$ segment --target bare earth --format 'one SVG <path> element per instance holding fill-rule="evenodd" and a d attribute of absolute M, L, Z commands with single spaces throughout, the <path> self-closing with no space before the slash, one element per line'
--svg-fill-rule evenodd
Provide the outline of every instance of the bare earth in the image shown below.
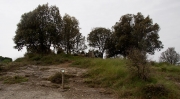
<path fill-rule="evenodd" d="M 26 82 L 15 84 L 3 84 L 2 80 L 0 83 L 0 99 L 116 99 L 115 95 L 109 90 L 102 88 L 91 88 L 87 86 L 84 82 L 84 78 L 81 77 L 82 74 L 88 72 L 86 71 L 88 70 L 74 67 L 69 67 L 70 63 L 65 63 L 60 65 L 46 66 L 36 66 L 34 65 L 24 66 L 19 69 L 12 72 L 6 72 L 8 73 L 2 76 L 17 76 L 15 75 L 23 76 L 28 78 L 28 82 Z M 65 69 L 65 73 L 68 74 L 76 76 L 74 77 L 69 79 L 69 83 L 65 84 L 65 88 L 63 91 L 60 84 L 54 84 L 47 80 L 48 78 L 56 73 L 61 71 L 61 69 Z"/>

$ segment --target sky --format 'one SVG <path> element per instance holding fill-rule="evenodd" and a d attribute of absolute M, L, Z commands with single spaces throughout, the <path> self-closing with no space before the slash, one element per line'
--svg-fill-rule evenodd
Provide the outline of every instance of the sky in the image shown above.
<path fill-rule="evenodd" d="M 145 17 L 149 15 L 153 22 L 159 24 L 160 28 L 159 35 L 164 47 L 160 52 L 155 51 L 155 55 L 149 56 L 150 59 L 158 61 L 161 53 L 169 47 L 175 47 L 176 52 L 180 53 L 180 26 L 180 0 L 0 0 L 0 56 L 13 58 L 13 60 L 19 57 L 22 57 L 26 51 L 26 49 L 19 51 L 13 48 L 15 45 L 13 41 L 17 27 L 17 25 L 20 21 L 22 13 L 23 14 L 33 10 L 39 5 L 48 3 L 50 5 L 55 5 L 59 8 L 62 18 L 66 13 L 77 18 L 79 21 L 79 25 L 81 29 L 80 31 L 83 35 L 87 37 L 91 30 L 96 27 L 103 27 L 111 29 L 112 26 L 117 22 L 118 22 L 121 16 L 127 14 L 136 14 L 140 11 Z"/>

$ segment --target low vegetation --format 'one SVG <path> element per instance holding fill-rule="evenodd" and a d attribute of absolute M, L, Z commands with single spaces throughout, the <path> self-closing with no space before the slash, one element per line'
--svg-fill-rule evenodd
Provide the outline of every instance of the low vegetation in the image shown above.
<path fill-rule="evenodd" d="M 72 59 L 71 55 L 63 54 L 64 53 L 60 54 L 57 54 L 57 55 L 53 53 L 47 55 L 37 54 L 30 53 L 26 53 L 25 56 L 26 57 L 19 58 L 14 61 L 17 62 L 21 62 L 30 64 L 39 65 L 46 65 L 59 64 L 70 61 L 71 57 Z"/>
<path fill-rule="evenodd" d="M 52 82 L 52 83 L 61 84 L 62 84 L 62 73 L 58 72 L 56 73 L 50 77 L 49 78 L 48 80 Z M 63 82 L 68 83 L 68 79 L 74 77 L 73 75 L 69 75 L 65 74 L 63 75 L 67 78 L 63 80 L 65 81 Z"/>
<path fill-rule="evenodd" d="M 6 57 L 4 57 L 0 56 L 0 63 L 7 63 L 12 62 L 12 58 Z"/>
<path fill-rule="evenodd" d="M 29 80 L 25 77 L 21 76 L 16 76 L 10 77 L 12 76 L 8 76 L 6 77 L 1 77 L 0 80 L 4 82 L 6 84 L 14 84 L 28 81 Z"/>
<path fill-rule="evenodd" d="M 84 76 L 85 81 L 83 81 L 91 87 L 102 87 L 109 88 L 115 91 L 116 94 L 118 94 L 119 98 L 126 98 L 135 99 L 139 98 L 152 99 L 168 99 L 172 98 L 173 99 L 177 99 L 180 97 L 179 92 L 180 94 L 180 75 L 180 67 L 172 65 L 170 65 L 167 63 L 161 63 L 149 62 L 149 70 L 151 71 L 148 75 L 148 80 L 144 80 L 140 78 L 137 76 L 132 76 L 131 72 L 135 72 L 133 71 L 129 71 L 129 69 L 126 63 L 130 61 L 129 60 L 123 59 L 106 59 L 106 60 L 95 58 L 82 58 L 72 63 L 73 66 L 84 68 L 89 68 L 89 70 Z"/>
<path fill-rule="evenodd" d="M 127 59 L 123 59 L 117 58 L 115 59 L 111 58 L 107 59 L 93 58 L 84 57 L 61 54 L 56 55 L 54 54 L 45 56 L 37 55 L 27 55 L 26 53 L 25 57 L 21 58 L 18 59 L 11 63 L 0 65 L 2 67 L 4 67 L 0 69 L 4 71 L 17 69 L 21 66 L 32 64 L 41 65 L 47 65 L 58 64 L 66 62 L 72 62 L 71 66 L 77 67 L 80 68 L 87 68 L 88 72 L 82 76 L 84 80 L 84 83 L 88 85 L 90 87 L 105 88 L 113 90 L 112 92 L 113 92 L 119 96 L 119 98 L 138 99 L 171 99 L 177 99 L 180 97 L 179 92 L 180 94 L 180 66 L 171 65 L 171 64 L 163 62 L 161 63 L 151 62 L 147 62 L 149 63 L 145 64 L 151 72 L 148 73 L 148 78 L 149 79 L 145 80 L 140 77 L 136 76 L 137 75 L 132 76 L 133 73 L 134 75 L 135 70 L 131 70 L 129 67 L 129 63 L 130 61 Z M 11 83 L 9 84 L 23 82 L 28 80 L 27 78 L 17 76 L 19 77 L 13 77 L 1 78 L 1 81 L 4 81 L 4 83 Z M 61 84 L 61 73 L 56 73 L 49 78 L 50 82 Z M 64 75 L 69 78 L 73 77 L 75 76 L 69 75 Z M 134 64 L 130 63 L 132 65 Z"/>

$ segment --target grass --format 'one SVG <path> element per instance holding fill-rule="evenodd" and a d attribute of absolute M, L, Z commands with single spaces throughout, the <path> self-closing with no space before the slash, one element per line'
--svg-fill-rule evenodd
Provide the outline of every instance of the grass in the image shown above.
<path fill-rule="evenodd" d="M 12 77 L 9 76 L 5 77 L 1 77 L 0 81 L 1 80 L 4 80 L 2 81 L 6 84 L 14 84 L 28 81 L 29 80 L 25 77 L 19 76 L 14 76 Z"/>
<path fill-rule="evenodd" d="M 55 55 L 57 54 L 42 55 L 39 54 L 27 53 L 24 57 L 16 59 L 15 62 L 19 62 L 24 63 L 36 65 L 50 65 L 59 64 L 70 61 L 72 59 L 70 58 L 74 58 L 70 55 L 64 54 L 63 53 L 61 54 Z"/>
<path fill-rule="evenodd" d="M 0 64 L 0 72 L 4 72 L 11 71 L 18 69 L 23 66 L 28 65 L 28 63 L 24 62 L 9 62 L 11 63 L 6 63 Z"/>
<path fill-rule="evenodd" d="M 17 69 L 21 66 L 32 64 L 39 65 L 49 65 L 60 64 L 66 62 L 72 62 L 71 66 L 82 68 L 86 68 L 89 69 L 87 73 L 83 75 L 84 79 L 84 83 L 91 87 L 102 87 L 113 90 L 113 92 L 119 96 L 119 98 L 136 99 L 180 99 L 180 66 L 177 66 L 171 65 L 167 63 L 152 63 L 150 66 L 150 78 L 146 81 L 142 80 L 135 76 L 130 75 L 133 74 L 129 70 L 126 64 L 128 61 L 125 59 L 108 59 L 104 60 L 99 58 L 88 58 L 84 57 L 61 54 L 56 55 L 54 54 L 44 56 L 38 55 L 28 54 L 23 57 L 24 58 L 19 58 L 14 62 L 6 64 L 0 64 L 0 71 L 4 71 Z M 56 74 L 49 78 L 49 80 L 53 82 L 53 81 L 60 80 L 56 83 L 61 83 L 61 73 L 54 73 Z M 17 77 L 12 77 L 10 78 L 5 80 L 5 82 L 10 82 L 8 83 L 19 81 Z M 41 71 L 48 69 L 49 68 L 45 68 Z M 25 78 L 22 78 L 22 81 L 24 81 Z M 68 74 L 64 76 L 68 77 Z"/>
<path fill-rule="evenodd" d="M 142 99 L 171 99 L 169 98 L 175 99 L 179 99 L 180 97 L 179 92 L 180 94 L 180 67 L 167 64 L 168 63 L 154 63 L 154 64 L 150 66 L 150 77 L 148 81 L 145 81 L 131 75 L 129 74 L 131 74 L 126 65 L 127 60 L 123 59 L 106 59 L 106 60 L 95 58 L 78 58 L 80 59 L 74 61 L 71 66 L 74 66 L 82 68 L 88 68 L 89 70 L 84 76 L 84 82 L 90 86 L 91 87 L 100 87 L 109 88 L 115 91 L 116 94 L 118 94 L 119 98 Z"/>

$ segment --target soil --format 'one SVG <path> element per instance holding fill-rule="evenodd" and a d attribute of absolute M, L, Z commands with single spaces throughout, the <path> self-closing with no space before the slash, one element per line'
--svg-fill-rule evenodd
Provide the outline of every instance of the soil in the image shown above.
<path fill-rule="evenodd" d="M 3 81 L 0 81 L 0 99 L 115 99 L 117 98 L 113 92 L 111 90 L 102 88 L 92 88 L 88 87 L 88 85 L 84 83 L 85 78 L 82 77 L 83 74 L 87 72 L 87 69 L 78 68 L 69 66 L 72 63 L 64 63 L 64 64 L 48 66 L 39 66 L 33 65 L 23 66 L 21 67 L 17 70 L 12 71 L 2 75 L 0 75 L 5 77 L 8 76 L 20 76 L 27 77 L 29 81 L 15 84 L 4 84 Z M 65 74 L 69 75 L 73 75 L 73 77 L 68 79 L 69 82 L 64 84 L 64 88 L 63 90 L 61 84 L 57 84 L 51 83 L 48 79 L 49 77 L 53 75 L 57 72 L 59 72 L 63 69 L 65 70 Z"/>

